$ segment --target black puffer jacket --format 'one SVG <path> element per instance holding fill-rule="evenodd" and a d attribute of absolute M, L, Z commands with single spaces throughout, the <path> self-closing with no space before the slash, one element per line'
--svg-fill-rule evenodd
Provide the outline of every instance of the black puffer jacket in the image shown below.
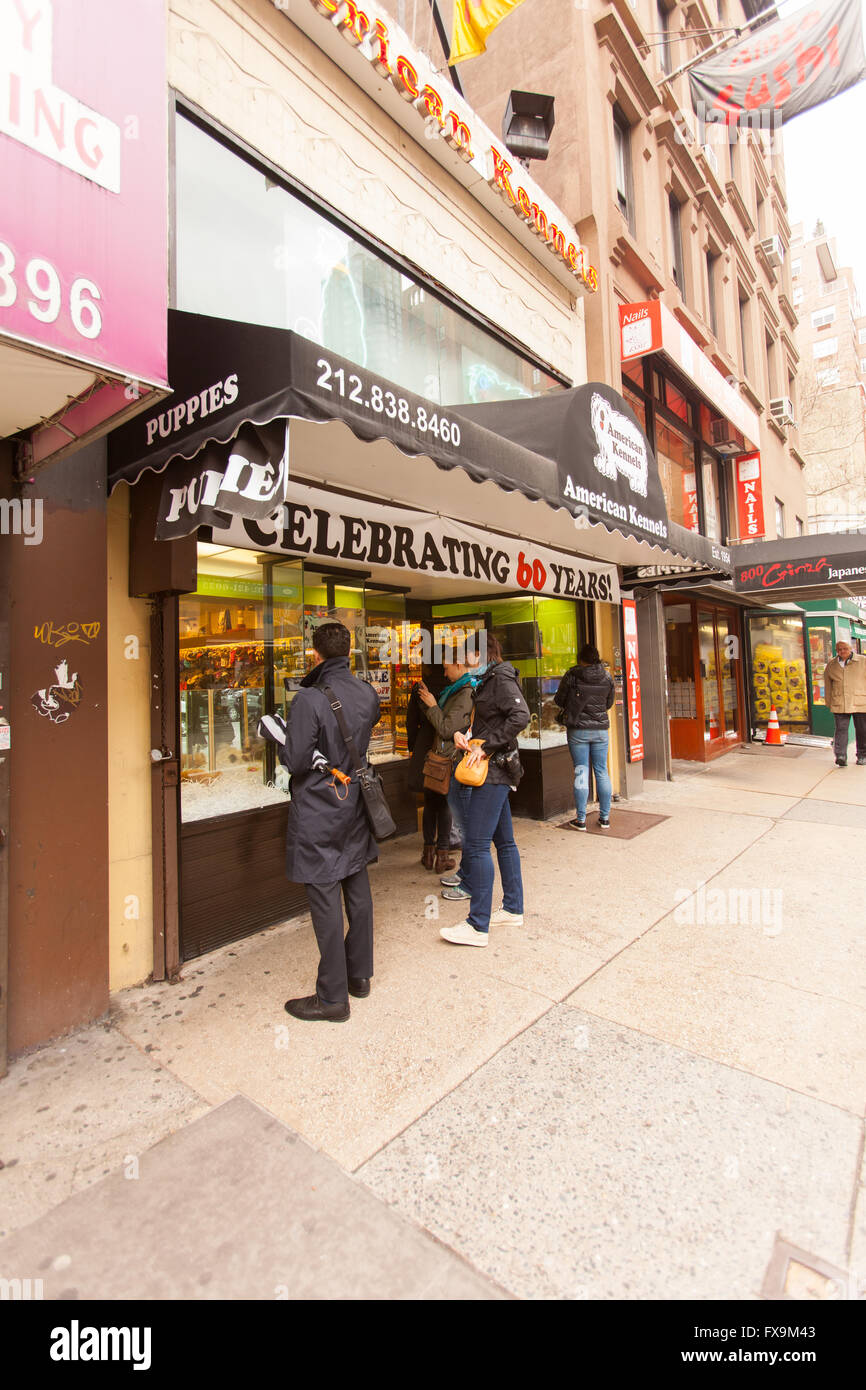
<path fill-rule="evenodd" d="M 492 664 L 482 677 L 474 692 L 471 738 L 484 740 L 483 751 L 490 756 L 487 781 L 493 784 L 516 785 L 516 780 L 497 762 L 497 755 L 505 755 L 518 749 L 516 736 L 529 724 L 530 713 L 521 689 L 516 669 L 510 663 L 503 661 Z"/>
<path fill-rule="evenodd" d="M 585 730 L 601 730 L 610 728 L 608 711 L 614 703 L 615 693 L 614 682 L 603 663 L 599 662 L 587 666 L 575 665 L 564 674 L 553 700 L 563 712 L 563 721 L 567 727 Z"/>

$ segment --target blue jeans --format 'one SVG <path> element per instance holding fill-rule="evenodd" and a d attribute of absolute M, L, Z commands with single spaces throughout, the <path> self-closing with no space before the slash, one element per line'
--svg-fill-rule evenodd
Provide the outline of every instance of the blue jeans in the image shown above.
<path fill-rule="evenodd" d="M 569 728 L 567 732 L 568 744 L 575 770 L 574 781 L 574 797 L 578 821 L 585 821 L 589 789 L 589 768 L 591 763 L 596 782 L 599 800 L 600 815 L 603 820 L 609 819 L 612 793 L 612 783 L 607 768 L 609 730 L 598 730 Z"/>
<path fill-rule="evenodd" d="M 458 871 L 459 885 L 464 890 L 469 891 L 468 873 L 468 861 L 466 853 L 466 827 L 468 816 L 469 801 L 473 789 L 459 782 L 453 774 L 447 796 L 449 807 L 460 834 L 463 847 Z"/>
<path fill-rule="evenodd" d="M 514 838 L 509 799 L 510 786 L 486 783 L 471 790 L 464 841 L 463 859 L 468 875 L 468 886 L 471 892 L 471 903 L 467 920 L 477 931 L 489 931 L 494 877 L 494 869 L 490 847 L 492 842 L 496 849 L 503 890 L 503 906 L 508 912 L 523 914 L 523 890 L 520 859 Z"/>

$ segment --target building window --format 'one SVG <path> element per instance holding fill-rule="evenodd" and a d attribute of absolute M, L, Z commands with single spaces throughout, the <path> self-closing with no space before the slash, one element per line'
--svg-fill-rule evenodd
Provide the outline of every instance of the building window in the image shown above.
<path fill-rule="evenodd" d="M 793 279 L 799 278 L 801 271 L 801 259 L 796 260 L 792 261 L 791 268 L 791 274 Z"/>
<path fill-rule="evenodd" d="M 840 369 L 837 367 L 817 372 L 817 383 L 819 387 L 826 387 L 840 383 Z"/>
<path fill-rule="evenodd" d="M 672 192 L 668 199 L 671 240 L 672 264 L 672 276 L 684 300 L 685 298 L 685 283 L 681 224 L 682 220 L 682 207 Z"/>
<path fill-rule="evenodd" d="M 813 359 L 820 359 L 829 357 L 836 354 L 838 345 L 838 339 L 834 337 L 812 345 Z"/>
<path fill-rule="evenodd" d="M 858 335 L 858 343 L 861 345 L 866 343 L 866 328 L 860 328 Z"/>
<path fill-rule="evenodd" d="M 798 516 L 795 519 L 795 533 L 798 535 L 805 535 L 803 519 Z"/>
<path fill-rule="evenodd" d="M 659 60 L 661 69 L 664 74 L 670 74 L 672 70 L 670 32 L 670 15 L 661 0 L 657 0 L 657 17 L 659 29 Z"/>
<path fill-rule="evenodd" d="M 776 368 L 776 343 L 771 334 L 765 328 L 765 346 L 767 370 L 767 383 L 770 399 L 776 395 L 776 383 L 777 379 Z"/>
<path fill-rule="evenodd" d="M 719 338 L 717 310 L 716 287 L 716 277 L 719 257 L 708 250 L 706 254 L 708 321 L 714 337 Z"/>
<path fill-rule="evenodd" d="M 739 318 L 742 370 L 745 377 L 749 376 L 750 362 L 748 348 L 749 302 L 748 294 L 740 286 L 739 291 Z"/>
<path fill-rule="evenodd" d="M 802 303 L 805 296 L 805 292 L 802 288 L 798 288 L 793 291 L 793 303 L 795 307 Z"/>
<path fill-rule="evenodd" d="M 420 395 L 443 405 L 542 395 L 557 384 L 554 378 L 392 263 L 345 228 L 302 201 L 270 175 L 181 114 L 176 121 L 176 206 L 177 278 L 174 307 L 195 313 L 288 329 Z"/>
<path fill-rule="evenodd" d="M 829 307 L 823 310 L 813 311 L 811 317 L 811 321 L 813 329 L 822 329 L 828 326 L 834 322 L 836 317 L 836 312 L 835 307 Z"/>
<path fill-rule="evenodd" d="M 780 538 L 784 537 L 785 533 L 785 511 L 783 503 L 777 498 L 775 500 L 775 512 L 776 536 Z"/>
<path fill-rule="evenodd" d="M 635 233 L 634 202 L 631 151 L 631 129 L 621 109 L 615 105 L 613 112 L 616 193 L 617 203 L 632 235 Z"/>

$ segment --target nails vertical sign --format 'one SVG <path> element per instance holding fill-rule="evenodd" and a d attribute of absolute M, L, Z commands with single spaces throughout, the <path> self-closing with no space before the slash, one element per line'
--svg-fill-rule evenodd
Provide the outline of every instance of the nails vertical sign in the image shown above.
<path fill-rule="evenodd" d="M 764 537 L 765 533 L 760 454 L 758 452 L 738 457 L 736 461 L 736 483 L 739 535 L 742 540 Z"/>
<path fill-rule="evenodd" d="M 644 757 L 644 742 L 643 737 L 636 608 L 634 600 L 622 599 L 624 641 L 624 674 L 627 736 L 630 762 L 642 761 Z"/>

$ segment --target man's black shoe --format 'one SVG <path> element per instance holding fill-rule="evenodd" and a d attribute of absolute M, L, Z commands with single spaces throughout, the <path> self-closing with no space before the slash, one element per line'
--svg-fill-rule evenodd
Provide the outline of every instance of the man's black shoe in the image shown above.
<path fill-rule="evenodd" d="M 836 766 L 843 767 L 847 766 L 847 760 L 836 758 Z"/>
<path fill-rule="evenodd" d="M 866 765 L 866 757 L 857 757 L 856 761 L 856 765 L 861 766 Z"/>
<path fill-rule="evenodd" d="M 349 977 L 348 982 L 348 989 L 351 996 L 358 998 L 365 998 L 369 996 L 371 988 L 371 982 L 370 978 L 357 978 Z"/>
<path fill-rule="evenodd" d="M 316 994 L 312 996 L 287 1000 L 284 1007 L 286 1011 L 297 1019 L 308 1021 L 347 1021 L 350 1016 L 350 1008 L 348 1002 L 332 1004 L 323 1002 Z"/>

